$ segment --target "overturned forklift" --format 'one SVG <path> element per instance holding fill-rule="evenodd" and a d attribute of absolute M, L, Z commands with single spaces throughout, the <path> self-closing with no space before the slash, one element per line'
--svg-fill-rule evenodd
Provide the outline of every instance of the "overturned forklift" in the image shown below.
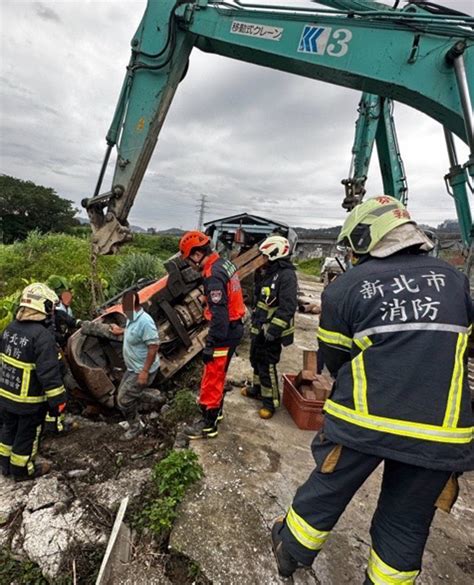
<path fill-rule="evenodd" d="M 160 369 L 151 386 L 156 387 L 172 377 L 205 347 L 208 325 L 204 317 L 204 291 L 200 274 L 192 268 L 177 254 L 164 263 L 168 274 L 159 280 L 140 283 L 126 290 L 137 290 L 142 307 L 153 317 L 158 327 L 160 336 Z M 123 327 L 126 319 L 123 313 L 120 300 L 125 290 L 99 308 L 100 315 L 92 321 L 84 323 L 79 331 L 73 334 L 68 341 L 68 362 L 80 389 L 75 392 L 76 396 L 88 402 L 96 402 L 107 408 L 114 408 L 116 392 L 125 371 L 125 366 L 122 355 L 122 341 L 111 332 L 111 325 L 116 324 Z M 231 259 L 237 268 L 240 281 L 253 281 L 253 276 L 265 261 L 258 249 L 258 244 L 248 249 L 244 245 L 238 254 Z M 266 233 L 262 233 L 260 241 L 272 232 L 272 225 Z"/>

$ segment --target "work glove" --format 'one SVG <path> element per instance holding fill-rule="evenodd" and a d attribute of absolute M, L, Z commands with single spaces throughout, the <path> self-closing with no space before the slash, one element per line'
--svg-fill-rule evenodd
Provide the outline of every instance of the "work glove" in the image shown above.
<path fill-rule="evenodd" d="M 210 347 L 205 347 L 202 353 L 202 359 L 204 364 L 206 364 L 212 361 L 213 360 L 214 348 Z"/>
<path fill-rule="evenodd" d="M 64 402 L 53 406 L 49 405 L 48 410 L 49 415 L 53 417 L 57 417 L 64 412 L 64 411 L 66 407 L 66 402 Z"/>
<path fill-rule="evenodd" d="M 268 342 L 272 342 L 276 340 L 278 338 L 267 331 L 265 334 L 265 341 Z"/>

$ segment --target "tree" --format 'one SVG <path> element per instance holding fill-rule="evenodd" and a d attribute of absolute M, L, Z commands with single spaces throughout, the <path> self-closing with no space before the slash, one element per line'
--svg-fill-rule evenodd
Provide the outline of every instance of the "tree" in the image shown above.
<path fill-rule="evenodd" d="M 457 220 L 451 219 L 446 219 L 441 223 L 437 226 L 437 230 L 444 232 L 460 233 L 459 232 L 459 224 Z"/>
<path fill-rule="evenodd" d="M 0 175 L 0 241 L 4 244 L 10 244 L 17 240 L 24 240 L 29 232 L 36 229 L 41 232 L 67 232 L 78 223 L 74 218 L 76 211 L 72 206 L 72 202 L 58 196 L 54 189 L 41 186 L 29 181 L 25 181 L 6 175 Z"/>

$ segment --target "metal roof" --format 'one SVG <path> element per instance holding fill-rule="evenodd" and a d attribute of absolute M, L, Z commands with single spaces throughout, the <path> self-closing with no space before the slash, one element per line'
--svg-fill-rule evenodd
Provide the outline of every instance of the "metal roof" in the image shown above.
<path fill-rule="evenodd" d="M 289 230 L 288 224 L 267 218 L 247 213 L 242 213 L 226 217 L 218 218 L 210 221 L 204 222 L 204 226 L 206 227 L 217 224 L 222 225 L 228 224 L 230 228 L 234 226 L 236 223 L 238 228 L 240 224 L 245 225 L 254 224 L 265 226 L 269 226 L 281 227 Z"/>

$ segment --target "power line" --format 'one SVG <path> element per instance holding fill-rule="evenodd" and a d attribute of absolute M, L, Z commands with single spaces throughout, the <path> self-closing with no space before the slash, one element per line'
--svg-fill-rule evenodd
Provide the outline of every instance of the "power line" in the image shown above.
<path fill-rule="evenodd" d="M 198 210 L 199 211 L 197 229 L 201 230 L 203 226 L 205 212 L 207 208 L 206 206 L 206 202 L 207 196 L 203 194 L 201 194 L 200 203 Z"/>

